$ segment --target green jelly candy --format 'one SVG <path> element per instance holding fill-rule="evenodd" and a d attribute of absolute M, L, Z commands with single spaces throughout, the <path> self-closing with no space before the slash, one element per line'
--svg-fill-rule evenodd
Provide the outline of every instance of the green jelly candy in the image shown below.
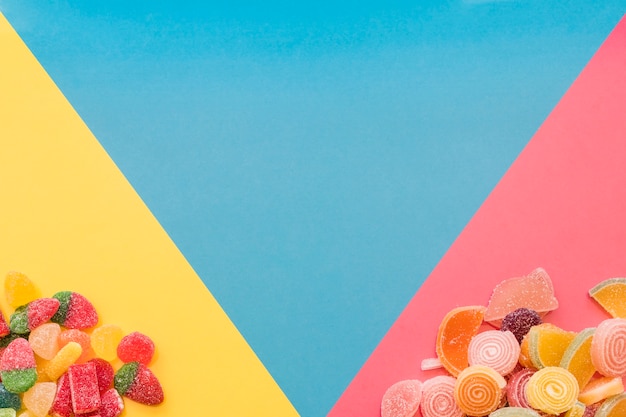
<path fill-rule="evenodd" d="M 29 333 L 28 320 L 27 305 L 24 305 L 17 308 L 10 318 L 10 328 L 12 333 L 20 334 Z"/>
<path fill-rule="evenodd" d="M 0 408 L 0 417 L 16 417 L 16 410 L 12 408 Z"/>
<path fill-rule="evenodd" d="M 63 325 L 66 321 L 69 308 L 70 300 L 72 295 L 72 291 L 62 291 L 54 294 L 52 297 L 58 299 L 60 303 L 59 307 L 57 311 L 51 319 L 51 321 L 58 324 Z"/>
<path fill-rule="evenodd" d="M 0 408 L 11 408 L 16 410 L 16 411 L 21 409 L 22 403 L 19 394 L 9 392 L 1 382 L 0 384 Z"/>
<path fill-rule="evenodd" d="M 138 372 L 139 362 L 131 362 L 125 364 L 119 369 L 115 375 L 114 380 L 114 386 L 120 395 L 124 395 L 128 390 L 132 384 Z"/>
<path fill-rule="evenodd" d="M 21 393 L 26 391 L 32 387 L 37 380 L 37 373 L 35 368 L 27 368 L 25 369 L 19 369 L 4 371 L 0 372 L 3 384 L 7 391 L 14 393 Z"/>

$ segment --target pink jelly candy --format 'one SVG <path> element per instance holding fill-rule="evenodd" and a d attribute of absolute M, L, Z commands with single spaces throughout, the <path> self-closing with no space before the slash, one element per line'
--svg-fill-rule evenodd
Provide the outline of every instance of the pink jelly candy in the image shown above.
<path fill-rule="evenodd" d="M 57 391 L 49 413 L 53 417 L 71 417 L 73 413 L 71 394 L 69 379 L 67 372 L 62 374 L 57 381 Z"/>
<path fill-rule="evenodd" d="M 383 397 L 381 404 L 381 417 L 413 417 L 416 413 L 420 404 L 422 396 L 422 383 L 418 380 L 404 380 L 396 383 L 387 389 Z"/>
<path fill-rule="evenodd" d="M 147 336 L 139 332 L 133 332 L 123 337 L 117 348 L 117 355 L 119 359 L 126 363 L 135 361 L 148 365 L 152 359 L 155 350 L 155 346 L 152 340 Z"/>
<path fill-rule="evenodd" d="M 69 377 L 72 402 L 72 407 L 75 414 L 83 414 L 92 412 L 98 410 L 101 404 L 95 365 L 90 362 L 82 364 L 75 364 L 70 366 L 67 372 Z"/>
<path fill-rule="evenodd" d="M 116 389 L 112 388 L 103 393 L 101 397 L 101 405 L 99 411 L 100 417 L 116 417 L 120 415 L 124 409 L 124 403 L 122 398 L 119 394 Z"/>
<path fill-rule="evenodd" d="M 101 358 L 92 358 L 89 362 L 93 363 L 95 367 L 98 383 L 99 390 L 101 394 L 113 387 L 114 373 L 114 369 L 112 365 L 107 361 Z"/>

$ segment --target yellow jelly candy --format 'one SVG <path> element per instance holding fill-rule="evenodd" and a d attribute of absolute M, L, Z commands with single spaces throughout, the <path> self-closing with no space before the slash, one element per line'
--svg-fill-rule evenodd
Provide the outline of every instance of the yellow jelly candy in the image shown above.
<path fill-rule="evenodd" d="M 18 272 L 9 272 L 6 276 L 4 285 L 5 297 L 9 305 L 14 308 L 24 305 L 36 299 L 41 298 L 41 293 L 39 289 L 25 274 Z"/>
<path fill-rule="evenodd" d="M 56 394 L 57 387 L 55 382 L 42 382 L 41 383 L 37 383 L 23 394 L 23 403 L 33 416 L 38 417 L 46 417 L 51 407 Z"/>
<path fill-rule="evenodd" d="M 565 351 L 559 365 L 573 374 L 577 380 L 581 390 L 590 381 L 596 371 L 592 363 L 591 354 L 591 343 L 595 332 L 595 328 L 588 328 L 581 331 L 572 341 Z"/>
<path fill-rule="evenodd" d="M 117 347 L 124 335 L 122 330 L 119 326 L 112 324 L 105 324 L 93 330 L 91 337 L 91 345 L 96 355 L 97 356 L 108 361 L 114 361 L 117 357 Z"/>
<path fill-rule="evenodd" d="M 589 290 L 589 295 L 614 318 L 626 318 L 626 278 L 611 278 L 601 282 Z"/>
<path fill-rule="evenodd" d="M 621 377 L 600 377 L 588 383 L 580 393 L 578 399 L 586 405 L 590 405 L 596 403 L 614 395 L 621 394 L 624 390 L 623 382 Z"/>
<path fill-rule="evenodd" d="M 577 401 L 572 408 L 565 413 L 563 417 L 584 417 L 586 406 L 585 404 L 579 401 Z"/>
<path fill-rule="evenodd" d="M 527 335 L 528 339 L 530 358 L 534 366 L 538 369 L 549 366 L 558 366 L 567 348 L 576 336 L 575 332 L 566 331 L 550 323 L 543 323 L 532 327 Z"/>
<path fill-rule="evenodd" d="M 70 342 L 63 347 L 47 365 L 45 372 L 51 380 L 56 381 L 71 365 L 75 363 L 82 353 L 82 348 L 80 344 L 76 342 Z"/>
<path fill-rule="evenodd" d="M 626 416 L 626 393 L 622 393 L 611 397 L 605 400 L 600 407 L 596 411 L 595 417 L 622 417 Z"/>
<path fill-rule="evenodd" d="M 567 411 L 572 408 L 577 401 L 579 392 L 578 383 L 575 377 L 568 371 L 562 368 L 553 366 L 549 366 L 541 369 L 533 374 L 526 385 L 526 393 L 530 406 L 536 409 L 551 414 L 559 414 Z"/>

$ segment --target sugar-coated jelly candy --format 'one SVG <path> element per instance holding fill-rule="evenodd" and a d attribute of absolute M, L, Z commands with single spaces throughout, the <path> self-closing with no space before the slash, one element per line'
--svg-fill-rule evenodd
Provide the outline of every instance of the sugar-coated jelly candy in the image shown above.
<path fill-rule="evenodd" d="M 132 332 L 122 338 L 117 347 L 117 357 L 122 361 L 126 363 L 136 361 L 148 365 L 152 359 L 155 349 L 154 342 L 147 336 L 139 332 Z"/>
<path fill-rule="evenodd" d="M 509 374 L 517 365 L 520 352 L 520 346 L 514 334 L 509 331 L 489 330 L 478 334 L 471 339 L 468 350 L 468 357 L 469 365 L 482 365 L 489 366 L 497 372 L 504 376 Z"/>
<path fill-rule="evenodd" d="M 106 360 L 111 361 L 115 360 L 117 357 L 117 347 L 124 335 L 122 330 L 119 326 L 112 324 L 105 324 L 94 329 L 91 335 L 91 345 L 97 356 Z"/>
<path fill-rule="evenodd" d="M 46 360 L 51 360 L 59 350 L 58 337 L 61 332 L 61 327 L 56 323 L 44 323 L 31 331 L 28 337 L 29 343 L 35 354 Z"/>
<path fill-rule="evenodd" d="M 418 380 L 404 380 L 395 383 L 387 389 L 382 399 L 381 406 L 381 417 L 411 417 L 415 415 L 420 405 L 422 394 L 422 382 Z"/>
<path fill-rule="evenodd" d="M 9 305 L 14 308 L 21 306 L 41 297 L 41 293 L 38 287 L 24 274 L 13 270 L 6 275 L 4 285 L 5 297 Z"/>
<path fill-rule="evenodd" d="M 521 307 L 506 315 L 503 319 L 501 325 L 501 331 L 511 331 L 515 336 L 518 342 L 521 343 L 525 335 L 527 334 L 531 327 L 542 323 L 541 316 L 535 311 L 529 308 Z"/>
<path fill-rule="evenodd" d="M 447 375 L 440 375 L 426 380 L 422 385 L 422 397 L 420 406 L 422 417 L 463 417 L 464 413 L 458 406 L 454 398 L 454 391 L 456 380 L 454 377 Z"/>
<path fill-rule="evenodd" d="M 27 340 L 23 338 L 16 338 L 7 346 L 0 359 L 0 376 L 5 387 L 9 391 L 15 393 L 21 393 L 26 391 L 35 384 L 37 379 L 36 364 L 34 354 Z"/>
<path fill-rule="evenodd" d="M 82 351 L 81 356 L 77 359 L 76 363 L 83 363 L 90 359 L 94 354 L 93 350 L 91 346 L 91 340 L 90 335 L 83 331 L 78 329 L 68 329 L 61 332 L 58 337 L 58 344 L 60 348 L 61 348 L 71 341 L 75 342 L 81 345 Z"/>
<path fill-rule="evenodd" d="M 16 410 L 15 410 L 12 408 L 0 408 L 0 417 L 16 417 Z"/>
<path fill-rule="evenodd" d="M 543 323 L 531 328 L 527 335 L 530 358 L 535 368 L 539 369 L 548 366 L 558 366 L 567 348 L 577 335 L 575 332 L 567 331 L 556 326 L 550 323 Z"/>
<path fill-rule="evenodd" d="M 535 373 L 534 369 L 524 368 L 511 375 L 507 382 L 506 391 L 506 396 L 509 403 L 512 407 L 531 408 L 526 394 L 526 386 L 530 377 Z"/>
<path fill-rule="evenodd" d="M 564 353 L 559 366 L 571 372 L 577 380 L 581 390 L 589 382 L 596 371 L 591 359 L 591 343 L 595 332 L 595 328 L 587 328 L 578 333 L 567 348 Z"/>
<path fill-rule="evenodd" d="M 16 393 L 9 392 L 1 382 L 0 384 L 0 408 L 12 408 L 16 410 L 16 411 L 20 410 L 22 406 L 22 402 L 20 396 Z"/>
<path fill-rule="evenodd" d="M 53 321 L 67 328 L 78 329 L 85 329 L 93 327 L 98 323 L 98 315 L 96 310 L 90 301 L 82 295 L 78 293 L 70 291 L 61 291 L 52 296 L 60 301 L 60 306 L 56 314 L 50 319 Z"/>
<path fill-rule="evenodd" d="M 537 411 L 531 409 L 518 407 L 504 407 L 506 408 L 501 408 L 489 414 L 489 417 L 542 417 Z"/>
<path fill-rule="evenodd" d="M 624 392 L 624 387 L 622 377 L 599 377 L 588 383 L 579 393 L 578 400 L 587 405 L 597 403 L 611 396 Z"/>
<path fill-rule="evenodd" d="M 595 417 L 622 417 L 626 416 L 626 393 L 622 393 L 611 397 L 605 400 L 598 408 L 596 412 Z"/>
<path fill-rule="evenodd" d="M 89 361 L 95 366 L 99 390 L 101 394 L 113 387 L 114 373 L 114 369 L 112 365 L 107 361 L 101 358 L 94 358 Z"/>
<path fill-rule="evenodd" d="M 84 414 L 98 410 L 100 406 L 100 395 L 95 365 L 91 361 L 83 364 L 75 364 L 70 366 L 67 372 L 69 377 L 72 402 L 72 407 L 75 414 Z"/>
<path fill-rule="evenodd" d="M 626 376 L 626 319 L 617 318 L 603 320 L 597 327 L 591 343 L 591 356 L 592 362 L 597 371 L 604 376 L 617 377 L 621 377 Z"/>
<path fill-rule="evenodd" d="M 585 417 L 586 407 L 582 402 L 578 401 L 569 409 L 569 410 L 562 415 L 564 417 Z"/>
<path fill-rule="evenodd" d="M 54 298 L 39 298 L 23 306 L 17 308 L 10 318 L 10 328 L 13 333 L 22 334 L 28 333 L 35 328 L 48 321 L 53 317 L 58 310 L 60 305 L 59 301 Z"/>
<path fill-rule="evenodd" d="M 64 346 L 46 366 L 45 371 L 51 380 L 57 380 L 62 374 L 66 372 L 71 365 L 75 363 L 82 353 L 82 347 L 77 342 L 70 342 Z"/>
<path fill-rule="evenodd" d="M 593 299 L 613 317 L 616 318 L 626 318 L 626 278 L 620 278 L 610 278 L 599 283 L 591 289 L 589 291 L 589 296 Z"/>
<path fill-rule="evenodd" d="M 440 324 L 438 331 L 436 342 L 436 349 L 437 355 L 445 369 L 454 376 L 458 374 L 469 365 L 468 360 L 468 348 L 471 340 L 477 333 L 483 321 L 485 307 L 481 306 L 467 306 L 456 308 L 447 313 Z"/>
<path fill-rule="evenodd" d="M 56 393 L 52 404 L 49 413 L 53 417 L 73 417 L 73 412 L 71 395 L 69 377 L 67 373 L 63 373 L 58 379 Z"/>
<path fill-rule="evenodd" d="M 483 365 L 470 366 L 459 373 L 455 386 L 454 395 L 455 400 L 460 409 L 465 413 L 471 416 L 484 416 L 496 410 L 500 405 L 504 395 L 504 390 L 506 386 L 506 381 L 501 375 L 491 368 Z"/>
<path fill-rule="evenodd" d="M 4 337 L 10 334 L 11 330 L 9 325 L 6 320 L 3 313 L 0 310 L 0 338 Z"/>
<path fill-rule="evenodd" d="M 124 409 L 124 403 L 122 398 L 119 394 L 115 388 L 111 388 L 102 393 L 101 400 L 101 405 L 99 411 L 100 417 L 117 417 L 121 414 Z"/>
<path fill-rule="evenodd" d="M 31 413 L 35 417 L 45 417 L 47 416 L 53 402 L 56 392 L 56 383 L 52 382 L 41 382 L 37 383 L 23 394 L 23 401 L 24 405 Z"/>
<path fill-rule="evenodd" d="M 500 328 L 502 319 L 508 314 L 522 307 L 534 310 L 541 316 L 545 315 L 548 312 L 554 310 L 558 307 L 558 302 L 554 295 L 554 291 L 552 282 L 546 271 L 541 268 L 538 268 L 526 276 L 507 279 L 501 282 L 495 287 L 491 296 L 484 316 L 484 320 Z"/>
<path fill-rule="evenodd" d="M 120 394 L 140 403 L 148 405 L 153 405 L 160 404 L 164 399 L 163 391 L 160 383 L 151 370 L 144 365 L 138 362 L 131 362 L 123 365 L 116 373 L 114 379 L 114 387 Z"/>
<path fill-rule="evenodd" d="M 555 366 L 550 366 L 541 369 L 534 373 L 529 380 L 526 386 L 526 393 L 528 397 L 529 403 L 535 409 L 551 414 L 558 414 L 568 411 L 576 402 L 578 397 L 579 391 L 578 383 L 573 375 L 568 371 L 562 368 Z"/>

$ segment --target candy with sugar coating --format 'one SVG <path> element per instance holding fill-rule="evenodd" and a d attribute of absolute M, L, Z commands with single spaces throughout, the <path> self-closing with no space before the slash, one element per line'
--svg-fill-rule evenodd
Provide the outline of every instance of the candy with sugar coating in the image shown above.
<path fill-rule="evenodd" d="M 92 412 L 98 410 L 100 406 L 100 394 L 98 384 L 96 369 L 94 363 L 88 362 L 83 364 L 75 364 L 69 367 L 68 372 L 72 402 L 72 407 L 75 414 L 83 414 Z"/>
<path fill-rule="evenodd" d="M 501 331 L 511 331 L 515 336 L 518 342 L 521 343 L 524 337 L 529 331 L 531 327 L 541 324 L 542 322 L 541 316 L 534 310 L 523 307 L 521 307 L 506 315 L 503 319 L 501 325 Z"/>
<path fill-rule="evenodd" d="M 101 358 L 92 358 L 89 362 L 93 363 L 95 367 L 97 376 L 98 386 L 99 390 L 101 394 L 113 387 L 114 374 L 114 370 L 112 365 L 107 361 Z"/>
<path fill-rule="evenodd" d="M 13 333 L 22 334 L 28 333 L 37 327 L 50 320 L 58 311 L 60 304 L 59 300 L 52 298 L 41 298 L 32 301 L 25 305 L 17 308 L 10 318 L 10 328 Z"/>
<path fill-rule="evenodd" d="M 50 409 L 56 394 L 56 383 L 52 382 L 39 382 L 24 393 L 23 400 L 24 405 L 31 413 L 34 417 L 46 417 Z"/>
<path fill-rule="evenodd" d="M 148 365 L 152 359 L 155 349 L 154 342 L 147 336 L 139 332 L 132 332 L 122 338 L 117 347 L 117 357 L 125 363 L 136 361 Z"/>
<path fill-rule="evenodd" d="M 72 341 L 77 343 L 81 345 L 82 351 L 81 356 L 77 359 L 76 363 L 83 363 L 90 359 L 94 354 L 93 350 L 91 346 L 91 340 L 90 335 L 83 331 L 78 329 L 68 329 L 61 332 L 58 337 L 58 343 L 60 348 Z"/>
<path fill-rule="evenodd" d="M 53 298 L 59 300 L 60 306 L 57 312 L 51 320 L 67 328 L 76 329 L 85 329 L 93 327 L 98 323 L 98 314 L 91 302 L 81 294 L 70 291 L 62 291 L 53 295 Z"/>
<path fill-rule="evenodd" d="M 97 356 L 106 360 L 111 361 L 115 360 L 117 357 L 117 347 L 124 335 L 122 330 L 119 326 L 112 324 L 105 324 L 93 330 L 91 334 L 91 344 Z"/>
<path fill-rule="evenodd" d="M 114 387 L 120 394 L 140 403 L 148 405 L 156 405 L 161 403 L 164 399 L 163 391 L 160 383 L 151 370 L 144 365 L 138 362 L 131 362 L 123 365 L 117 372 L 114 379 Z"/>
<path fill-rule="evenodd" d="M 68 374 L 64 372 L 57 381 L 57 388 L 55 396 L 49 412 L 52 417 L 71 417 L 73 414 L 71 394 Z"/>
<path fill-rule="evenodd" d="M 591 358 L 593 365 L 600 374 L 611 377 L 622 377 L 626 376 L 626 319 L 620 318 L 613 318 L 602 321 L 597 327 L 591 343 Z"/>
<path fill-rule="evenodd" d="M 404 380 L 395 383 L 386 390 L 381 403 L 381 417 L 412 417 L 417 411 L 420 405 L 422 396 L 422 382 L 418 380 Z"/>
<path fill-rule="evenodd" d="M 56 323 L 45 323 L 32 330 L 28 338 L 31 347 L 36 355 L 46 360 L 50 360 L 55 356 L 59 349 L 58 338 L 62 328 Z"/>
<path fill-rule="evenodd" d="M 124 403 L 122 398 L 114 387 L 102 393 L 101 399 L 101 405 L 99 411 L 100 417 L 117 417 L 121 414 L 124 409 Z"/>
<path fill-rule="evenodd" d="M 21 306 L 41 297 L 41 293 L 38 287 L 24 274 L 13 270 L 6 275 L 4 285 L 5 293 L 5 297 L 9 305 L 14 308 Z"/>
<path fill-rule="evenodd" d="M 16 411 L 12 408 L 0 408 L 0 417 L 15 417 L 16 415 Z"/>
<path fill-rule="evenodd" d="M 36 364 L 34 354 L 27 340 L 23 338 L 17 338 L 10 343 L 5 350 L 0 359 L 0 376 L 5 387 L 9 391 L 15 393 L 21 393 L 26 391 L 35 384 L 37 379 Z"/>
<path fill-rule="evenodd" d="M 10 334 L 11 330 L 9 324 L 7 323 L 3 313 L 0 310 L 0 338 L 4 337 Z"/>
<path fill-rule="evenodd" d="M 12 408 L 16 410 L 16 411 L 20 410 L 22 406 L 22 402 L 20 397 L 18 394 L 10 392 L 6 389 L 2 383 L 0 383 L 0 408 Z"/>
<path fill-rule="evenodd" d="M 77 342 L 70 342 L 64 346 L 46 366 L 45 371 L 48 376 L 51 380 L 56 380 L 64 373 L 65 373 L 70 366 L 75 363 L 82 353 L 82 347 Z"/>

